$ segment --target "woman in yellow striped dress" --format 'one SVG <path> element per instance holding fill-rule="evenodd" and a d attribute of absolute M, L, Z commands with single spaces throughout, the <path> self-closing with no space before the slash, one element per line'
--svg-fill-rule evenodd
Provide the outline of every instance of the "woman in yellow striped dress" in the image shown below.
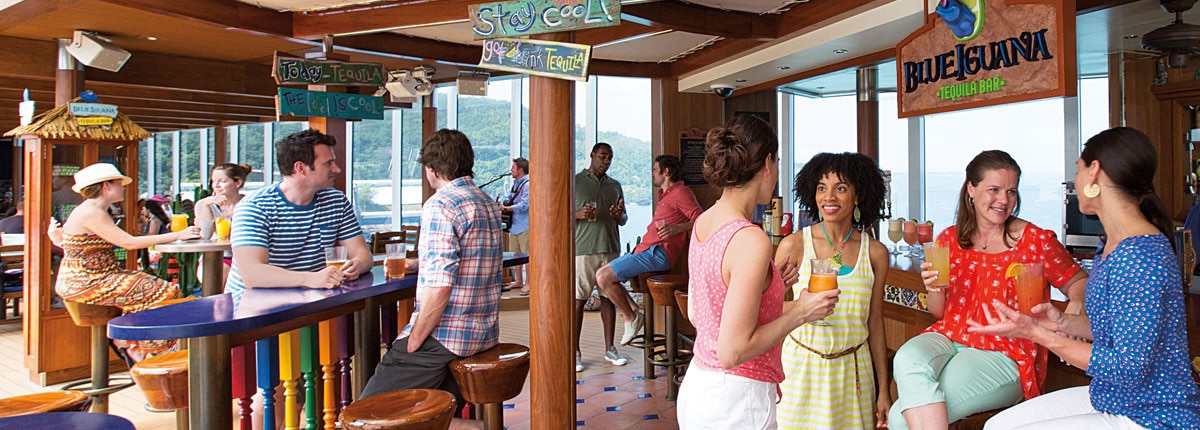
<path fill-rule="evenodd" d="M 883 284 L 889 265 L 887 248 L 862 231 L 881 220 L 884 191 L 883 179 L 875 162 L 862 154 L 852 153 L 833 154 L 823 153 L 813 157 L 797 175 L 794 190 L 802 208 L 806 208 L 810 217 L 820 222 L 782 240 L 775 255 L 776 263 L 798 268 L 798 282 L 791 287 L 795 297 L 808 286 L 812 258 L 832 261 L 838 270 L 839 298 L 832 315 L 826 318 L 827 326 L 808 324 L 793 330 L 783 342 L 783 366 L 786 378 L 781 386 L 782 396 L 777 412 L 779 427 L 785 429 L 846 429 L 884 427 L 891 403 L 882 317 Z"/>

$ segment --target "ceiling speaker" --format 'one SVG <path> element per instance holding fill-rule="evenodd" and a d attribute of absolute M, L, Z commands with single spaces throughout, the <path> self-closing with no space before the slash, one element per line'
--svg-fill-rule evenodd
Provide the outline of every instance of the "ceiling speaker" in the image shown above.
<path fill-rule="evenodd" d="M 461 72 L 458 76 L 456 83 L 459 95 L 487 96 L 487 87 L 489 76 L 487 73 L 481 73 Z"/>
<path fill-rule="evenodd" d="M 69 53 L 79 61 L 87 66 L 117 73 L 131 56 L 129 52 L 115 45 L 110 41 L 92 33 L 76 30 L 71 43 L 66 48 Z"/>

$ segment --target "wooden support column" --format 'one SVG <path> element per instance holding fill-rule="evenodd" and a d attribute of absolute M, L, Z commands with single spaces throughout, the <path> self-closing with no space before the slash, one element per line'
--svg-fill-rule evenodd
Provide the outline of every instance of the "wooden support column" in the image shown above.
<path fill-rule="evenodd" d="M 859 152 L 879 162 L 879 114 L 878 91 L 878 70 L 873 66 L 857 69 L 857 147 Z"/>
<path fill-rule="evenodd" d="M 529 282 L 532 292 L 530 296 L 530 320 L 547 322 L 530 331 L 531 363 L 530 376 L 532 429 L 543 430 L 574 428 L 576 419 L 575 386 L 572 316 L 574 305 L 573 290 L 562 286 L 573 285 L 574 273 L 573 173 L 574 151 L 574 83 L 567 80 L 530 76 L 530 175 L 530 221 L 541 228 L 530 230 Z M 569 42 L 574 39 L 574 32 L 532 36 L 536 39 Z"/>
<path fill-rule="evenodd" d="M 225 124 L 214 127 L 212 132 L 214 141 L 213 152 L 212 156 L 214 161 L 214 165 L 228 162 L 228 131 Z"/>
<path fill-rule="evenodd" d="M 434 96 L 432 95 L 422 96 L 422 106 L 421 110 L 422 118 L 422 146 L 427 138 L 437 130 L 437 108 L 433 106 Z M 431 197 L 435 191 L 431 185 L 422 168 L 422 203 Z"/>
<path fill-rule="evenodd" d="M 332 148 L 334 156 L 342 170 L 336 177 L 334 183 L 334 188 L 340 190 L 349 195 L 350 191 L 347 185 L 346 168 L 347 159 L 346 154 L 347 120 L 338 118 L 310 117 L 308 120 L 310 128 L 320 131 L 336 139 L 337 145 Z M 345 87 L 339 86 L 311 85 L 307 89 L 311 91 L 345 92 Z M 282 138 L 284 136 L 277 136 L 277 140 Z"/>

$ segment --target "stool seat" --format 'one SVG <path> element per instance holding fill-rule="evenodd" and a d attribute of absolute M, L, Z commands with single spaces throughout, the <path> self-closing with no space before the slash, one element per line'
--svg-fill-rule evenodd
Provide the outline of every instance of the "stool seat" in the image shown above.
<path fill-rule="evenodd" d="M 150 357 L 136 364 L 130 369 L 130 373 L 137 385 L 143 392 L 151 408 L 164 411 L 188 408 L 188 351 L 183 350 Z"/>
<path fill-rule="evenodd" d="M 343 429 L 388 430 L 447 429 L 450 424 L 456 404 L 454 396 L 446 391 L 430 389 L 410 389 L 389 392 L 368 397 L 354 402 L 344 409 L 339 417 L 339 421 Z"/>
<path fill-rule="evenodd" d="M 677 274 L 667 274 L 663 275 L 657 275 L 647 278 L 646 284 L 656 303 L 662 306 L 672 306 L 676 302 L 673 291 L 682 290 L 686 291 L 688 283 L 688 276 Z"/>
<path fill-rule="evenodd" d="M 79 302 L 67 301 L 63 301 L 72 319 L 77 326 L 101 326 L 106 325 L 108 321 L 121 315 L 120 308 L 113 306 L 88 304 Z"/>
<path fill-rule="evenodd" d="M 517 396 L 522 390 L 529 371 L 529 348 L 523 345 L 507 343 L 502 343 L 497 346 L 468 357 L 454 360 L 449 364 L 452 374 L 459 386 L 464 400 L 477 404 L 499 403 Z"/>
<path fill-rule="evenodd" d="M 948 430 L 959 430 L 982 429 L 987 420 L 1000 412 L 1005 408 L 1000 408 L 976 413 L 963 418 L 958 421 L 949 424 Z"/>
<path fill-rule="evenodd" d="M 0 400 L 0 417 L 5 417 L 55 412 L 86 411 L 90 401 L 88 395 L 80 391 L 54 391 L 4 398 Z"/>
<path fill-rule="evenodd" d="M 675 299 L 678 306 L 681 314 L 685 320 L 691 322 L 688 313 L 688 294 L 686 290 L 675 290 L 674 295 Z"/>

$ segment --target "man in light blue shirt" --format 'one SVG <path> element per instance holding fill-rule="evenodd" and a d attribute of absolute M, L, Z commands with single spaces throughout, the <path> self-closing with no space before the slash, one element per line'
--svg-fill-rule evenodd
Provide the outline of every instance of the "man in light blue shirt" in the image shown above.
<path fill-rule="evenodd" d="M 512 163 L 510 171 L 514 180 L 511 188 L 507 193 L 501 206 L 502 212 L 511 214 L 511 226 L 508 230 L 509 236 L 508 251 L 529 253 L 529 207 L 528 160 L 524 158 L 515 158 Z M 529 288 L 524 279 L 524 265 L 512 268 L 514 281 L 510 284 L 509 289 L 520 288 L 520 295 L 529 295 Z"/>

